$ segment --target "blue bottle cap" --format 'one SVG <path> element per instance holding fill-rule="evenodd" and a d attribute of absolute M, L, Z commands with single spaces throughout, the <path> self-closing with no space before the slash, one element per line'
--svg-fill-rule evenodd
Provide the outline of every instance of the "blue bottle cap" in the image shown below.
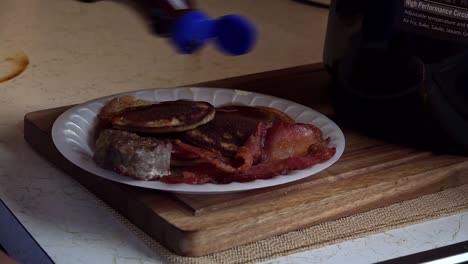
<path fill-rule="evenodd" d="M 256 40 L 256 31 L 254 26 L 245 18 L 241 16 L 237 15 L 227 15 L 220 18 L 216 20 L 216 43 L 219 48 L 226 53 L 232 55 L 241 55 L 250 52 L 255 44 Z"/>
<path fill-rule="evenodd" d="M 249 52 L 254 46 L 256 38 L 256 32 L 253 25 L 246 19 L 237 15 L 229 15 L 221 17 L 218 19 L 212 19 L 205 14 L 199 11 L 191 11 L 182 16 L 175 22 L 171 36 L 173 42 L 178 51 L 182 53 L 189 54 L 193 53 L 201 48 L 212 38 L 220 50 L 225 53 L 231 55 L 241 55 Z"/>
<path fill-rule="evenodd" d="M 207 39 L 214 37 L 215 33 L 215 22 L 202 12 L 196 11 L 191 11 L 182 16 L 175 22 L 173 30 L 171 36 L 173 42 L 178 51 L 182 53 L 193 53 L 198 50 L 205 45 Z"/>

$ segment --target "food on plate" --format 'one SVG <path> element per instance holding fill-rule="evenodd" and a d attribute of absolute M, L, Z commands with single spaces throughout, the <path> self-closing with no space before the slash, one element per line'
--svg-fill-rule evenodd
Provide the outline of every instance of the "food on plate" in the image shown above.
<path fill-rule="evenodd" d="M 141 106 L 153 104 L 154 102 L 146 100 L 138 99 L 132 96 L 123 95 L 125 96 L 117 97 L 111 100 L 103 107 L 98 115 L 100 121 L 103 122 L 103 121 L 110 122 L 113 116 L 119 113 L 125 109 L 128 108 Z"/>
<path fill-rule="evenodd" d="M 104 106 L 98 116 L 97 135 L 94 159 L 99 166 L 141 180 L 155 180 L 173 184 L 182 183 L 195 184 L 212 183 L 221 184 L 252 181 L 258 179 L 267 179 L 280 175 L 284 175 L 293 170 L 305 169 L 328 160 L 335 155 L 335 148 L 328 147 L 329 139 L 325 139 L 320 129 L 311 124 L 297 123 L 285 113 L 269 107 L 261 106 L 227 105 L 215 108 L 207 102 L 183 100 L 162 102 L 154 102 L 142 100 L 129 96 L 121 96 L 110 101 Z"/>
<path fill-rule="evenodd" d="M 151 102 L 134 98 L 130 96 L 124 96 L 124 97 L 113 99 L 105 106 L 99 115 L 101 119 L 105 120 L 110 123 L 113 127 L 135 132 L 156 133 L 178 132 L 193 129 L 210 121 L 215 117 L 215 110 L 213 106 L 207 102 L 183 100 L 160 102 Z"/>
<path fill-rule="evenodd" d="M 232 173 L 245 171 L 253 165 L 260 157 L 262 149 L 263 140 L 267 130 L 267 126 L 263 123 L 259 122 L 255 131 L 239 148 L 239 150 L 233 158 L 226 156 L 219 152 L 215 151 L 199 146 L 195 146 L 185 143 L 180 140 L 175 140 L 174 145 L 188 153 L 194 155 L 200 159 L 212 164 L 215 167 L 222 171 Z"/>
<path fill-rule="evenodd" d="M 143 180 L 149 180 L 170 175 L 171 143 L 151 137 L 142 137 L 136 134 L 120 130 L 110 129 L 105 129 L 100 133 L 96 142 L 94 159 L 99 166 L 105 168 L 114 170 L 120 174 Z"/>
<path fill-rule="evenodd" d="M 306 156 L 310 151 L 310 147 L 323 142 L 323 138 L 322 131 L 313 125 L 307 124 L 293 124 L 280 122 L 274 124 L 268 131 L 265 140 L 262 156 L 262 162 L 271 161 L 275 161 L 285 159 L 289 157 Z"/>
<path fill-rule="evenodd" d="M 292 123 L 276 123 L 266 130 L 259 129 L 250 142 L 247 142 L 242 149 L 249 153 L 255 160 L 250 166 L 246 167 L 242 170 L 231 172 L 213 162 L 199 164 L 189 169 L 174 174 L 170 177 L 161 178 L 161 182 L 172 183 L 185 183 L 200 184 L 208 182 L 220 183 L 245 182 L 261 179 L 269 179 L 279 175 L 284 175 L 293 170 L 305 169 L 317 164 L 325 162 L 335 155 L 336 149 L 328 147 L 329 139 L 323 139 L 321 133 L 314 133 L 318 131 L 313 125 Z M 277 134 L 283 134 L 294 131 L 298 134 L 293 135 L 294 139 L 289 143 L 295 143 L 295 146 L 287 146 L 283 144 L 275 144 L 275 137 L 267 137 L 270 129 L 279 130 Z M 270 148 L 270 152 L 265 152 L 263 146 L 268 145 L 275 146 L 275 148 Z M 315 141 L 312 145 L 308 145 L 305 153 L 302 146 L 311 141 Z M 251 145 L 261 146 L 259 158 L 258 156 L 258 149 Z M 286 151 L 280 157 L 276 154 L 281 151 Z M 256 145 L 257 141 L 261 144 Z"/>
<path fill-rule="evenodd" d="M 255 131 L 259 122 L 262 122 L 266 124 L 278 121 L 287 122 L 295 122 L 288 115 L 275 109 L 267 107 L 256 107 L 236 105 L 230 105 L 217 108 L 215 117 L 212 121 L 203 126 L 185 132 L 184 137 L 186 140 L 195 145 L 200 146 L 221 152 L 224 156 L 234 157 L 238 152 L 239 147 L 245 143 L 246 141 Z"/>

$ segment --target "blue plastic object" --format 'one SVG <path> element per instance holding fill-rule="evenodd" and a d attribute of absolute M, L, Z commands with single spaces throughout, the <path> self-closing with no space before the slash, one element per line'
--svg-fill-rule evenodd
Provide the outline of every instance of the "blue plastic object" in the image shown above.
<path fill-rule="evenodd" d="M 237 15 L 227 15 L 216 19 L 212 19 L 205 14 L 199 11 L 191 11 L 181 17 L 175 22 L 171 36 L 173 42 L 178 51 L 182 53 L 189 54 L 193 53 L 202 48 L 207 42 L 211 40 L 215 42 L 217 47 L 223 52 L 229 55 L 241 55 L 250 52 L 255 44 L 257 34 L 253 25 L 244 17 Z"/>

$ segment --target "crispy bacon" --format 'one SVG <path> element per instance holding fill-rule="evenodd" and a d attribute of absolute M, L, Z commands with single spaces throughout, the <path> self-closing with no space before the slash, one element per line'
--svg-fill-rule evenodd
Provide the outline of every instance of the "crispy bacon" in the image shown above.
<path fill-rule="evenodd" d="M 259 160 L 262 152 L 264 140 L 267 133 L 268 126 L 262 123 L 259 123 L 254 134 L 250 136 L 243 146 L 240 147 L 236 155 L 236 159 L 231 160 L 217 152 L 211 150 L 205 149 L 184 143 L 179 140 L 175 140 L 175 145 L 183 151 L 187 153 L 191 153 L 208 162 L 223 172 L 235 173 L 247 171 L 253 164 Z"/>
<path fill-rule="evenodd" d="M 269 179 L 279 175 L 284 175 L 293 170 L 305 169 L 317 164 L 325 162 L 335 155 L 336 149 L 326 147 L 325 142 L 319 142 L 310 148 L 311 152 L 305 156 L 294 156 L 279 160 L 264 162 L 254 166 L 244 173 L 231 174 L 224 176 L 221 180 L 222 183 L 240 182 L 246 182 L 261 179 Z"/>
<path fill-rule="evenodd" d="M 193 184 L 216 183 L 226 184 L 233 182 L 247 182 L 259 179 L 269 179 L 279 175 L 284 175 L 293 170 L 305 169 L 317 164 L 325 162 L 335 155 L 336 149 L 334 148 L 329 148 L 326 146 L 327 142 L 325 141 L 310 146 L 309 151 L 310 151 L 306 156 L 294 157 L 290 157 L 280 160 L 261 163 L 253 166 L 245 172 L 237 173 L 227 173 L 217 168 L 212 164 L 202 164 L 189 168 L 170 177 L 165 177 L 159 180 L 166 183 L 184 183 Z"/>
<path fill-rule="evenodd" d="M 255 133 L 251 136 L 249 138 L 244 145 L 239 148 L 236 155 L 236 159 L 242 161 L 241 165 L 237 168 L 236 172 L 242 172 L 246 171 L 252 167 L 252 165 L 258 162 L 261 156 L 264 145 L 265 139 L 269 126 L 269 125 L 260 122 L 257 126 Z"/>
<path fill-rule="evenodd" d="M 177 172 L 169 177 L 163 177 L 158 180 L 165 183 L 174 184 L 181 183 L 194 184 L 217 183 L 218 179 L 226 173 L 217 168 L 211 164 L 207 163 L 202 163 L 204 164 L 199 164 L 185 169 L 181 171 Z"/>
<path fill-rule="evenodd" d="M 175 140 L 175 145 L 179 147 L 185 151 L 197 155 L 201 159 L 205 160 L 217 168 L 227 172 L 235 172 L 236 170 L 230 160 L 219 153 L 211 150 L 205 149 L 195 146 L 187 144 L 179 140 Z"/>
<path fill-rule="evenodd" d="M 337 149 L 328 147 L 329 139 L 323 140 L 321 131 L 313 125 L 293 123 L 278 123 L 269 128 L 263 124 L 258 126 L 256 131 L 242 147 L 238 150 L 237 157 L 244 162 L 238 167 L 233 167 L 228 160 L 219 154 L 182 143 L 183 149 L 190 149 L 191 153 L 196 153 L 201 157 L 209 161 L 211 163 L 203 164 L 188 168 L 174 176 L 162 178 L 162 181 L 169 183 L 180 183 L 201 184 L 210 182 L 215 183 L 247 182 L 259 179 L 268 179 L 280 175 L 284 175 L 293 170 L 305 169 L 317 164 L 327 161 L 335 155 Z M 226 170 L 226 166 L 231 166 L 232 169 Z"/>
<path fill-rule="evenodd" d="M 269 130 L 265 140 L 265 144 L 262 156 L 262 162 L 266 162 L 284 159 L 290 157 L 305 156 L 308 152 L 308 147 L 323 141 L 322 132 L 316 127 L 310 124 L 296 123 L 282 123 L 274 123 Z"/>
<path fill-rule="evenodd" d="M 201 163 L 204 163 L 205 161 L 199 158 L 199 156 L 185 150 L 175 144 L 172 144 L 171 161 L 170 160 L 171 167 L 183 167 L 190 166 Z"/>

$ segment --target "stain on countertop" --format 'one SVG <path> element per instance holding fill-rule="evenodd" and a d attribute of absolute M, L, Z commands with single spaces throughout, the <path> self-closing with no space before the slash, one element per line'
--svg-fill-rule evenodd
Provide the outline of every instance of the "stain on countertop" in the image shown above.
<path fill-rule="evenodd" d="M 22 51 L 17 51 L 13 53 L 6 56 L 0 60 L 0 83 L 10 80 L 14 78 L 23 72 L 27 67 L 29 63 L 29 59 L 27 55 Z"/>

